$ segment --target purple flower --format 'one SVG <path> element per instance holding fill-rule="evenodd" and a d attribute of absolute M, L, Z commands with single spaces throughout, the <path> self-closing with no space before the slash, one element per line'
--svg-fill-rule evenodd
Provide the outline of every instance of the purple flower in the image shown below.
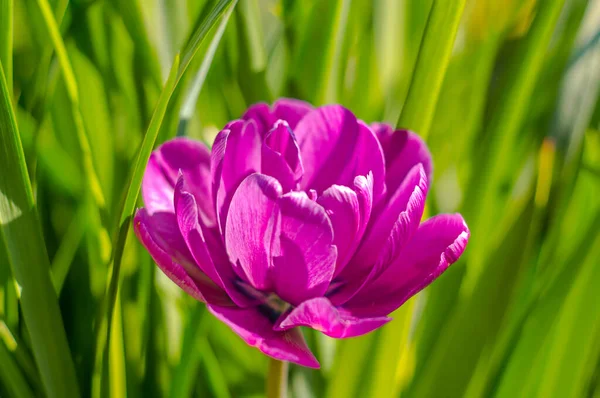
<path fill-rule="evenodd" d="M 202 143 L 179 137 L 162 145 L 152 154 L 143 180 L 142 193 L 146 207 L 138 211 L 134 220 L 136 234 L 163 272 L 190 295 L 206 304 L 209 310 L 248 343 L 275 358 L 311 367 L 319 366 L 297 326 L 308 326 L 336 339 L 368 333 L 390 321 L 389 314 L 429 284 L 463 254 L 470 232 L 460 214 L 438 215 L 420 224 L 431 175 L 431 160 L 427 147 L 416 134 L 381 124 L 367 125 L 342 106 L 334 105 L 316 108 L 297 100 L 281 99 L 272 106 L 258 104 L 250 107 L 241 119 L 229 122 L 216 138 L 211 151 Z"/>

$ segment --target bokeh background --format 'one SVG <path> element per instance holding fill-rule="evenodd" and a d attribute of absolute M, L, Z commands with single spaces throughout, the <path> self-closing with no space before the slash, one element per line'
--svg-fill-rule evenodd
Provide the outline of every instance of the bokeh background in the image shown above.
<path fill-rule="evenodd" d="M 240 116 L 249 104 L 285 96 L 301 98 L 316 105 L 339 102 L 367 121 L 384 121 L 414 130 L 427 140 L 434 158 L 434 182 L 428 198 L 426 214 L 461 211 L 471 228 L 471 239 L 464 256 L 433 284 L 394 313 L 395 321 L 365 337 L 335 341 L 309 330 L 304 334 L 323 365 L 320 371 L 291 366 L 289 388 L 292 397 L 600 397 L 600 0 L 0 0 L 0 59 L 3 71 L 0 121 L 0 397 L 54 396 L 131 397 L 263 397 L 267 359 L 242 341 L 163 276 L 129 229 L 143 168 L 151 148 L 176 135 L 187 135 L 209 143 L 225 122 Z"/>

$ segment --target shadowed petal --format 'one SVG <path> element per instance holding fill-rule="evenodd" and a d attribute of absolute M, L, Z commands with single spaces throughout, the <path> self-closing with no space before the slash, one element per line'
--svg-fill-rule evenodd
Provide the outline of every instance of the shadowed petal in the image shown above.
<path fill-rule="evenodd" d="M 314 368 L 319 368 L 319 363 L 309 349 L 299 329 L 294 329 L 286 331 L 274 331 L 272 323 L 255 308 L 251 309 L 239 309 L 213 306 L 209 305 L 208 308 L 218 319 L 225 323 L 248 344 L 257 348 L 264 353 L 276 359 L 292 362 L 302 366 Z"/>
<path fill-rule="evenodd" d="M 173 201 L 174 187 L 180 170 L 194 175 L 194 185 L 190 186 L 190 192 L 201 202 L 208 206 L 202 206 L 200 210 L 203 217 L 208 224 L 215 221 L 215 215 L 211 205 L 211 193 L 210 180 L 207 176 L 210 168 L 210 153 L 208 149 L 203 143 L 185 138 L 175 138 L 159 146 L 151 155 L 142 182 L 142 196 L 148 213 L 152 214 L 156 212 L 174 212 Z"/>
<path fill-rule="evenodd" d="M 418 135 L 411 131 L 405 130 L 395 130 L 390 126 L 386 124 L 375 123 L 371 125 L 375 131 L 384 151 L 386 166 L 386 183 L 389 193 L 394 192 L 410 171 L 416 164 L 421 163 L 423 166 L 428 179 L 431 183 L 432 177 L 432 162 L 430 153 L 425 143 Z"/>
<path fill-rule="evenodd" d="M 305 171 L 301 186 L 303 190 L 315 189 L 320 193 L 334 184 L 351 186 L 355 176 L 373 173 L 374 187 L 373 191 L 374 203 L 385 193 L 385 175 L 383 154 L 377 138 L 369 127 L 356 119 L 352 112 L 339 105 L 330 105 L 315 109 L 302 118 L 294 132 L 298 140 L 302 156 Z"/>
<path fill-rule="evenodd" d="M 469 236 L 469 230 L 462 217 L 458 214 L 448 215 L 444 214 L 431 218 L 422 224 L 413 238 L 390 266 L 378 277 L 368 283 L 349 301 L 343 306 L 355 316 L 378 316 L 387 315 L 399 307 L 407 300 L 428 285 L 461 256 L 466 246 Z"/>
<path fill-rule="evenodd" d="M 232 198 L 225 231 L 225 241 L 227 250 L 234 269 L 240 278 L 246 280 L 254 287 L 261 290 L 270 289 L 269 270 L 278 232 L 278 213 L 277 200 L 281 193 L 282 187 L 276 179 L 262 174 L 252 174 L 242 182 Z"/>
<path fill-rule="evenodd" d="M 359 336 L 375 330 L 391 320 L 391 318 L 386 317 L 364 318 L 358 318 L 353 316 L 342 309 L 334 307 L 328 299 L 324 297 L 319 297 L 303 302 L 288 313 L 290 314 L 284 314 L 277 324 L 274 330 L 285 330 L 300 326 L 305 326 L 310 327 L 334 338 L 345 338 Z"/>
<path fill-rule="evenodd" d="M 307 299 L 323 295 L 327 289 L 334 272 L 337 253 L 336 248 L 333 244 L 333 233 L 331 223 L 322 207 L 313 201 L 303 192 L 292 192 L 282 196 L 278 202 L 281 215 L 281 220 L 279 248 L 279 255 L 273 258 L 273 280 L 276 293 L 285 301 L 292 304 L 298 304 Z"/>
<path fill-rule="evenodd" d="M 230 122 L 216 137 L 211 156 L 211 167 L 213 190 L 220 229 L 223 233 L 231 199 L 235 191 L 244 178 L 253 173 L 260 171 L 261 153 L 261 138 L 256 125 L 253 120 L 247 122 L 239 121 Z"/>
<path fill-rule="evenodd" d="M 134 230 L 138 238 L 146 248 L 161 270 L 174 282 L 194 298 L 200 301 L 226 306 L 233 305 L 224 291 L 220 288 L 198 267 L 188 249 L 178 228 L 177 221 L 173 213 L 155 213 L 151 215 L 144 209 L 139 209 L 134 218 Z"/>
<path fill-rule="evenodd" d="M 281 184 L 285 193 L 296 188 L 298 183 L 301 179 L 304 171 L 300 156 L 299 149 L 294 136 L 287 123 L 283 120 L 279 120 L 265 138 L 262 145 L 262 150 L 261 173 L 277 178 Z"/>

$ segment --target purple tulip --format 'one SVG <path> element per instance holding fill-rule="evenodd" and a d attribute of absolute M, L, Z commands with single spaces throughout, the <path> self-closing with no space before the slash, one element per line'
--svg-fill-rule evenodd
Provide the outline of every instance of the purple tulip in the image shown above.
<path fill-rule="evenodd" d="M 272 106 L 257 104 L 249 108 L 242 119 L 229 122 L 216 138 L 211 151 L 203 143 L 179 137 L 163 144 L 151 156 L 142 185 L 145 207 L 137 211 L 134 222 L 136 234 L 163 272 L 190 295 L 206 304 L 209 310 L 248 343 L 272 357 L 310 367 L 318 367 L 319 363 L 306 345 L 298 326 L 308 326 L 334 338 L 358 336 L 378 328 L 391 320 L 388 315 L 429 284 L 462 255 L 469 237 L 469 230 L 460 214 L 438 215 L 420 224 L 433 166 L 427 147 L 416 134 L 381 124 L 367 125 L 342 106 L 333 105 L 316 108 L 298 100 L 280 99 Z"/>

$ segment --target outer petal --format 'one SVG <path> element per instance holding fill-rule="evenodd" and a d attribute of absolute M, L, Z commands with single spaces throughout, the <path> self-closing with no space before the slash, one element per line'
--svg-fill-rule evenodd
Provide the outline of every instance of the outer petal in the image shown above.
<path fill-rule="evenodd" d="M 322 207 L 309 199 L 304 192 L 292 192 L 282 196 L 279 202 L 279 206 L 281 214 L 281 228 L 279 246 L 279 255 L 273 258 L 273 280 L 276 293 L 286 302 L 296 305 L 307 299 L 323 295 L 327 289 L 334 272 L 337 253 L 336 247 L 332 244 L 333 240 L 333 232 L 331 223 Z"/>
<path fill-rule="evenodd" d="M 411 171 L 403 183 L 392 196 L 386 206 L 376 214 L 374 220 L 370 225 L 361 244 L 351 261 L 340 275 L 340 279 L 347 283 L 331 295 L 331 299 L 335 305 L 340 305 L 353 296 L 363 285 L 367 280 L 376 277 L 395 259 L 399 252 L 412 237 L 418 227 L 423 213 L 428 186 L 426 177 L 422 165 L 417 165 Z"/>
<path fill-rule="evenodd" d="M 319 331 L 331 337 L 338 338 L 343 338 L 359 336 L 375 330 L 391 320 L 392 319 L 387 317 L 365 318 L 358 318 L 353 316 L 342 309 L 334 307 L 328 299 L 324 297 L 319 297 L 304 302 L 287 314 L 284 314 L 275 327 L 276 330 L 287 330 L 299 326 L 307 326 Z"/>
<path fill-rule="evenodd" d="M 276 179 L 262 174 L 252 174 L 242 182 L 233 197 L 227 219 L 227 225 L 225 231 L 225 241 L 228 253 L 234 269 L 240 278 L 247 280 L 255 289 L 266 290 L 270 289 L 269 270 L 271 264 L 278 231 L 279 210 L 277 204 L 277 200 L 281 194 L 282 187 Z"/>
<path fill-rule="evenodd" d="M 151 214 L 158 212 L 174 212 L 173 201 L 174 187 L 180 170 L 194 175 L 194 184 L 190 186 L 191 193 L 201 202 L 207 204 L 200 209 L 202 216 L 208 224 L 215 222 L 215 215 L 212 206 L 210 181 L 207 177 L 210 166 L 210 152 L 203 143 L 185 138 L 176 138 L 161 145 L 152 153 L 147 166 L 142 183 L 142 194 L 147 211 Z"/>
<path fill-rule="evenodd" d="M 240 309 L 212 306 L 208 306 L 209 310 L 220 320 L 225 323 L 248 344 L 257 348 L 265 354 L 277 359 L 292 362 L 304 366 L 315 368 L 319 368 L 319 363 L 309 349 L 299 329 L 294 329 L 286 331 L 274 331 L 272 323 L 255 308 L 242 310 Z"/>
<path fill-rule="evenodd" d="M 374 180 L 374 200 L 377 201 L 383 194 L 385 190 L 384 177 L 384 162 L 382 150 L 372 130 L 363 123 L 358 121 L 350 111 L 338 105 L 331 105 L 315 109 L 309 113 L 299 122 L 295 132 L 301 150 L 305 172 L 301 185 L 304 190 L 315 189 L 320 193 L 334 184 L 350 186 L 357 175 L 365 175 L 372 171 Z"/>
<path fill-rule="evenodd" d="M 148 251 L 161 270 L 174 282 L 190 295 L 200 301 L 226 306 L 233 305 L 225 292 L 214 283 L 198 266 L 194 261 L 179 231 L 174 213 L 155 213 L 151 215 L 144 209 L 139 209 L 134 218 L 134 229 L 138 238 Z"/>
<path fill-rule="evenodd" d="M 334 233 L 334 243 L 338 250 L 338 255 L 334 277 L 338 275 L 344 268 L 354 253 L 362 238 L 370 218 L 372 206 L 372 194 L 373 184 L 371 172 L 368 176 L 356 176 L 354 183 L 354 189 L 342 186 L 335 185 L 329 188 L 318 198 L 317 202 L 325 208 L 328 216 L 331 220 Z"/>
<path fill-rule="evenodd" d="M 253 121 L 235 121 L 228 124 L 228 126 L 217 135 L 211 155 L 211 169 L 213 184 L 213 193 L 215 200 L 220 230 L 224 232 L 228 208 L 235 191 L 244 178 L 253 173 L 260 171 L 261 151 L 261 138 L 256 125 Z"/>
<path fill-rule="evenodd" d="M 262 146 L 261 173 L 277 178 L 281 184 L 285 192 L 295 189 L 298 183 L 301 179 L 304 171 L 299 149 L 294 136 L 286 121 L 279 120 L 265 137 Z"/>
<path fill-rule="evenodd" d="M 378 316 L 387 315 L 400 306 L 408 299 L 428 285 L 460 257 L 466 246 L 469 236 L 469 230 L 462 217 L 458 214 L 435 216 L 422 224 L 413 238 L 393 263 L 377 278 L 369 283 L 344 305 L 354 316 Z"/>
<path fill-rule="evenodd" d="M 432 177 L 432 162 L 430 153 L 425 143 L 418 135 L 411 131 L 405 130 L 398 130 L 394 131 L 389 125 L 383 124 L 373 124 L 371 125 L 380 141 L 384 151 L 386 163 L 386 184 L 389 192 L 394 192 L 409 172 L 416 164 L 421 163 L 423 166 L 428 179 L 430 182 Z"/>
<path fill-rule="evenodd" d="M 219 233 L 215 233 L 215 227 L 210 228 L 199 222 L 197 206 L 195 199 L 187 190 L 187 182 L 181 174 L 175 189 L 175 205 L 177 220 L 182 236 L 193 258 L 203 272 L 229 295 L 235 304 L 241 307 L 246 307 L 254 304 L 256 300 L 243 293 L 235 283 L 237 278 L 229 261 Z"/>

